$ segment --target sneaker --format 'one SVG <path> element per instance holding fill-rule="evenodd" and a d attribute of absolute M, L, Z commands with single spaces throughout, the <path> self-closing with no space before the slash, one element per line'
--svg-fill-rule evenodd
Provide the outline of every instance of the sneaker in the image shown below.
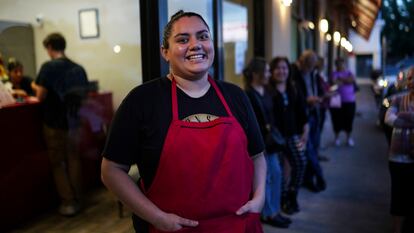
<path fill-rule="evenodd" d="M 288 217 L 284 216 L 280 213 L 279 213 L 275 216 L 285 222 L 288 222 L 286 223 L 291 224 L 292 222 L 292 220 Z"/>
<path fill-rule="evenodd" d="M 335 139 L 335 142 L 334 143 L 336 147 L 339 147 L 341 143 L 339 139 Z"/>
<path fill-rule="evenodd" d="M 354 142 L 352 138 L 349 138 L 347 142 L 347 145 L 351 147 L 355 147 L 353 146 L 355 145 Z"/>

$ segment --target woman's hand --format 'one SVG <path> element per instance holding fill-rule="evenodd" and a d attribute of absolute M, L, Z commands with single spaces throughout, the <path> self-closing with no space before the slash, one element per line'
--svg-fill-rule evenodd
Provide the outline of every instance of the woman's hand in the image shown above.
<path fill-rule="evenodd" d="M 301 137 L 297 145 L 300 150 L 304 150 L 306 146 L 308 139 L 308 134 L 306 133 L 304 133 Z"/>
<path fill-rule="evenodd" d="M 159 230 L 168 232 L 172 232 L 177 231 L 183 228 L 184 227 L 195 227 L 198 225 L 198 221 L 191 220 L 189 219 L 183 218 L 174 214 L 168 213 L 164 213 L 161 217 L 152 222 L 152 225 Z"/>
<path fill-rule="evenodd" d="M 317 96 L 311 96 L 307 97 L 307 103 L 312 106 L 314 106 L 321 102 L 321 99 Z"/>
<path fill-rule="evenodd" d="M 25 97 L 29 96 L 27 94 L 24 90 L 20 89 L 13 89 L 12 95 L 14 95 L 12 96 L 16 98 L 19 97 Z"/>
<path fill-rule="evenodd" d="M 265 190 L 266 172 L 267 168 L 266 163 L 263 152 L 261 152 L 253 156 L 254 168 L 253 191 L 253 198 L 236 211 L 236 215 L 241 215 L 247 213 L 260 213 L 264 204 L 265 198 Z"/>
<path fill-rule="evenodd" d="M 242 215 L 246 213 L 260 213 L 262 208 L 262 204 L 261 200 L 258 199 L 260 198 L 253 198 L 253 199 L 249 201 L 238 210 L 236 211 L 236 215 Z"/>

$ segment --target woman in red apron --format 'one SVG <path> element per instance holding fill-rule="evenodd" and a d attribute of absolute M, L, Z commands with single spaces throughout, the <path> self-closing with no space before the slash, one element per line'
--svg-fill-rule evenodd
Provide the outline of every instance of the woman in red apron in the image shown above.
<path fill-rule="evenodd" d="M 251 233 L 262 233 L 259 216 L 264 200 L 266 165 L 262 152 L 264 147 L 253 111 L 243 91 L 233 85 L 215 81 L 207 75 L 214 58 L 214 50 L 208 27 L 203 18 L 196 13 L 179 11 L 171 19 L 164 31 L 164 38 L 161 50 L 163 56 L 170 65 L 170 74 L 165 78 L 158 79 L 135 88 L 126 98 L 119 108 L 113 123 L 103 155 L 102 170 L 102 179 L 106 186 L 125 204 L 132 210 L 139 220 L 133 221 L 136 232 L 176 232 Z M 127 175 L 129 166 L 137 162 L 142 178 L 140 189 Z"/>

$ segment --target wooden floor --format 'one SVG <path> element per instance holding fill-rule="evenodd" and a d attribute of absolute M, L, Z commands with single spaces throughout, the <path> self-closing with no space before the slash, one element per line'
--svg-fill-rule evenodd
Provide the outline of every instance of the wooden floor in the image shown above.
<path fill-rule="evenodd" d="M 51 210 L 50 212 L 36 218 L 22 226 L 10 232 L 11 233 L 96 233 L 132 233 L 134 232 L 131 221 L 131 213 L 127 210 L 123 209 L 124 217 L 120 218 L 117 203 L 115 197 L 102 187 L 101 187 L 89 193 L 84 209 L 80 214 L 73 217 L 64 217 L 58 214 L 56 210 Z"/>

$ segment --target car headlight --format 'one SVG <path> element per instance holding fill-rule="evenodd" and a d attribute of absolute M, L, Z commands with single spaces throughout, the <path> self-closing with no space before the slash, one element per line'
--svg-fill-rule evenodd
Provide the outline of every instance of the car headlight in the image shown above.
<path fill-rule="evenodd" d="M 381 87 L 387 87 L 388 85 L 388 81 L 385 79 L 384 79 L 381 78 L 377 80 L 377 85 Z"/>

